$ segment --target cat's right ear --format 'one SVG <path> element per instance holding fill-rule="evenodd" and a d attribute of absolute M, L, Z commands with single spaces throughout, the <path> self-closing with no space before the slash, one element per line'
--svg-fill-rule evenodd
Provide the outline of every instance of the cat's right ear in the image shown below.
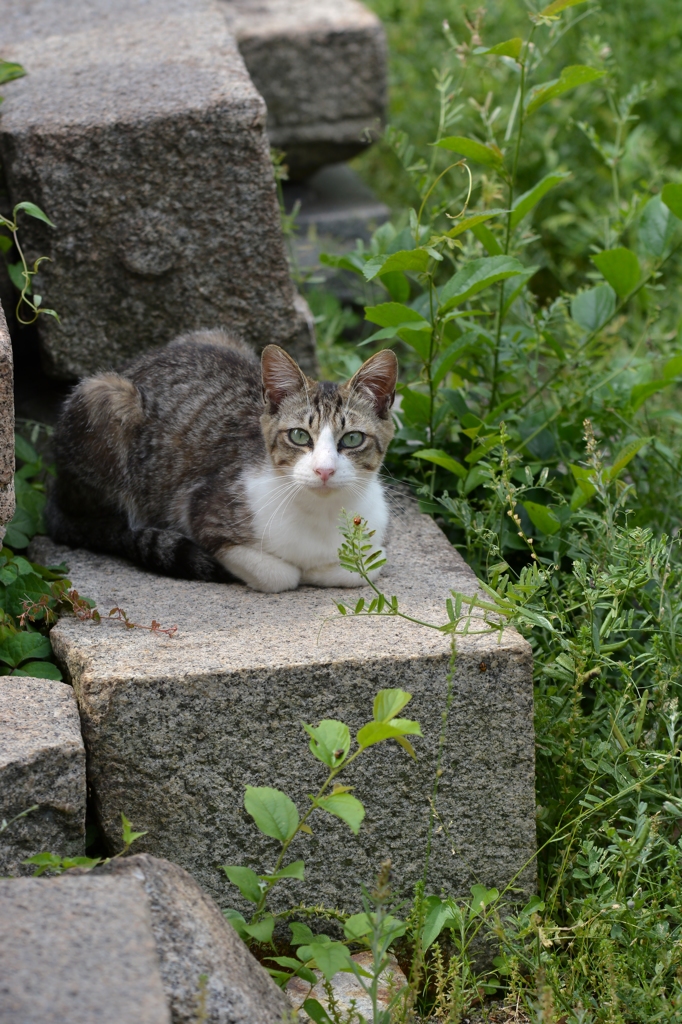
<path fill-rule="evenodd" d="M 306 388 L 307 379 L 293 358 L 282 348 L 273 344 L 264 347 L 261 358 L 263 393 L 264 401 L 269 404 L 274 413 L 288 395 L 294 394 Z"/>

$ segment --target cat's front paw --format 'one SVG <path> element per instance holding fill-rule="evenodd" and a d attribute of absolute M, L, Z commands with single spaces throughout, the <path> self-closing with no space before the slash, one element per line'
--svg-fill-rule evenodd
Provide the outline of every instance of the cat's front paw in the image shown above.
<path fill-rule="evenodd" d="M 277 557 L 247 545 L 225 546 L 217 555 L 219 561 L 232 573 L 253 589 L 265 593 L 278 593 L 298 588 L 302 573 L 297 567 Z"/>
<path fill-rule="evenodd" d="M 363 580 L 358 574 L 349 572 L 337 563 L 333 563 L 302 571 L 300 584 L 321 587 L 338 587 L 355 588 L 365 585 Z"/>

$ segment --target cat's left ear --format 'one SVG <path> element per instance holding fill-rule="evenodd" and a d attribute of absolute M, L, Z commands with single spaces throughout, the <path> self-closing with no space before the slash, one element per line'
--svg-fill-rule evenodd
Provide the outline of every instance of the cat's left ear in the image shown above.
<path fill-rule="evenodd" d="M 349 391 L 359 391 L 366 395 L 372 402 L 379 417 L 386 418 L 394 401 L 398 370 L 398 361 L 394 352 L 388 348 L 377 353 L 366 361 L 356 373 L 346 386 Z"/>

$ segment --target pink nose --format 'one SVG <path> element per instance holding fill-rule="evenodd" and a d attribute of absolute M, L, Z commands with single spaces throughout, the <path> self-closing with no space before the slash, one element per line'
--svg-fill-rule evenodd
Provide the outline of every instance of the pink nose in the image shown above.
<path fill-rule="evenodd" d="M 319 467 L 315 469 L 315 473 L 321 478 L 325 484 L 329 479 L 335 472 L 334 468 L 329 468 Z"/>

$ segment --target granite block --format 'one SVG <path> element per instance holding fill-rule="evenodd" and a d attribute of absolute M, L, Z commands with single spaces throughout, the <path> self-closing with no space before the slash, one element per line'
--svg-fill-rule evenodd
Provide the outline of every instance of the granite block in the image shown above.
<path fill-rule="evenodd" d="M 151 930 L 150 913 L 142 884 L 138 879 L 67 875 L 55 878 L 0 879 L 0 919 L 12 925 L 0 927 L 0 1024 L 113 1024 L 172 1024 L 161 980 L 155 942 Z"/>
<path fill-rule="evenodd" d="M 79 6 L 68 0 L 37 0 L 29 5 L 4 5 L 0 56 L 23 64 L 27 77 L 6 84 L 0 122 L 0 154 L 12 202 L 30 198 L 53 220 L 55 229 L 21 214 L 21 233 L 28 257 L 50 256 L 35 281 L 45 304 L 58 310 L 60 321 L 44 316 L 38 322 L 45 366 L 50 375 L 67 380 L 112 367 L 187 330 L 224 325 L 259 349 L 271 341 L 285 346 L 309 369 L 315 361 L 308 321 L 297 305 L 286 256 L 265 126 L 266 107 L 252 82 L 222 14 L 209 0 L 94 0 Z"/>
<path fill-rule="evenodd" d="M 51 680 L 14 676 L 0 676 L 0 819 L 10 820 L 36 804 L 36 810 L 10 824 L 0 835 L 0 875 L 32 874 L 35 869 L 22 863 L 27 858 L 41 852 L 52 852 L 64 857 L 84 855 L 86 794 L 85 752 L 81 735 L 78 709 L 72 688 L 64 683 Z"/>
<path fill-rule="evenodd" d="M 367 147 L 382 128 L 387 99 L 386 41 L 382 22 L 357 0 L 221 0 L 221 5 L 252 79 L 267 104 L 267 131 L 272 145 L 285 151 L 291 177 L 301 178 L 326 164 L 349 159 Z"/>
<path fill-rule="evenodd" d="M 245 785 L 272 785 L 287 791 L 302 812 L 324 777 L 324 767 L 311 757 L 301 723 L 340 717 L 354 732 L 371 718 L 373 697 L 381 687 L 401 687 L 414 695 L 404 714 L 421 722 L 424 738 L 415 737 L 416 763 L 392 742 L 371 748 L 352 766 L 345 781 L 365 804 L 368 813 L 357 837 L 339 820 L 315 813 L 312 834 L 296 836 L 289 855 L 306 861 L 306 880 L 285 882 L 273 905 L 320 902 L 354 912 L 360 909 L 360 883 L 369 884 L 383 859 L 392 858 L 397 896 L 408 896 L 422 873 L 438 739 L 447 695 L 451 645 L 445 634 L 395 618 L 353 619 L 336 615 L 333 600 L 354 601 L 360 592 L 308 588 L 276 595 L 256 593 L 243 586 L 161 579 L 114 558 L 62 548 L 43 538 L 33 543 L 32 556 L 48 563 L 66 561 L 75 586 L 105 610 L 120 605 L 135 622 L 179 626 L 175 638 L 125 628 L 111 620 L 95 625 L 64 618 L 51 631 L 55 652 L 77 695 L 89 761 L 89 781 L 104 835 L 113 850 L 119 848 L 121 810 L 147 835 L 138 842 L 142 850 L 181 863 L 223 907 L 249 908 L 219 869 L 222 864 L 245 864 L 260 872 L 273 866 L 278 844 L 261 836 L 242 805 Z M 428 888 L 432 891 L 465 896 L 474 882 L 502 888 L 514 878 L 523 893 L 534 887 L 535 820 L 532 664 L 529 644 L 513 631 L 481 631 L 458 638 Z M 394 499 L 394 518 L 381 585 L 410 615 L 437 623 L 446 622 L 445 600 L 451 588 L 474 594 L 476 578 L 431 519 Z"/>

